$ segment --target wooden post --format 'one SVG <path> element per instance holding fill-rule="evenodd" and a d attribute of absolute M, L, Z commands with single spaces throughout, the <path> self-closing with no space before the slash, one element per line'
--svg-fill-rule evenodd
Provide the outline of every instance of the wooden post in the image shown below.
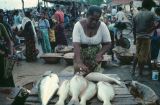
<path fill-rule="evenodd" d="M 24 0 L 20 0 L 22 1 L 22 8 L 23 12 L 25 12 L 24 9 Z"/>

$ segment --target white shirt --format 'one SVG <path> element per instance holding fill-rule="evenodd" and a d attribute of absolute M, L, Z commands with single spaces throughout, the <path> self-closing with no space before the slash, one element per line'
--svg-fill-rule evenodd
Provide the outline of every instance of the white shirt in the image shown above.
<path fill-rule="evenodd" d="M 100 44 L 104 42 L 111 42 L 110 34 L 108 29 L 105 23 L 103 22 L 101 22 L 96 34 L 94 36 L 90 37 L 89 37 L 86 35 L 80 22 L 77 22 L 74 27 L 72 35 L 73 37 L 73 42 L 80 42 L 82 44 L 95 45 Z"/>
<path fill-rule="evenodd" d="M 116 17 L 118 22 L 121 22 L 125 20 L 126 18 L 126 17 L 123 11 L 119 11 L 118 13 L 117 11 Z"/>
<path fill-rule="evenodd" d="M 111 15 L 114 16 L 116 15 L 117 11 L 114 7 L 111 12 Z"/>

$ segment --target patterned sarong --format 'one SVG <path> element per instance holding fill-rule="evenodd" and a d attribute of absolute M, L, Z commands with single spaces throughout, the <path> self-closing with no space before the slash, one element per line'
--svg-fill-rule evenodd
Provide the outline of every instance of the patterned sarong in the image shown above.
<path fill-rule="evenodd" d="M 96 72 L 100 71 L 101 67 L 101 64 L 98 64 L 96 61 L 96 55 L 100 50 L 101 46 L 100 48 L 100 45 L 81 45 L 81 49 L 80 50 L 82 62 L 89 68 L 90 72 L 94 72 L 92 71 Z M 75 68 L 75 72 L 79 71 L 78 70 L 78 68 L 75 66 L 78 64 L 75 63 L 74 65 L 77 70 Z"/>
<path fill-rule="evenodd" d="M 150 49 L 151 39 L 147 38 L 149 39 L 145 38 L 138 38 L 136 44 L 136 54 L 138 61 L 138 63 L 142 64 L 143 62 L 143 64 L 148 62 L 148 61 L 150 58 Z"/>

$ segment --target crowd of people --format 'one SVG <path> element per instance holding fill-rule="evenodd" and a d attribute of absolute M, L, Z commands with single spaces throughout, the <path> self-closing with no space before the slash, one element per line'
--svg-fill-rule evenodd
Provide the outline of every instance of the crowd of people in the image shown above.
<path fill-rule="evenodd" d="M 4 62 L 4 58 L 14 54 L 14 47 L 19 44 L 19 36 L 24 37 L 25 41 L 25 50 L 24 54 L 27 62 L 32 62 L 37 60 L 37 56 L 39 52 L 37 45 L 40 44 L 42 48 L 43 53 L 48 53 L 55 52 L 55 47 L 58 46 L 68 45 L 67 39 L 65 33 L 65 29 L 72 31 L 72 35 L 74 51 L 75 54 L 74 58 L 74 62 L 75 72 L 82 71 L 84 75 L 90 72 L 95 71 L 99 71 L 102 59 L 104 54 L 112 50 L 114 46 L 116 35 L 116 27 L 114 27 L 115 24 L 111 26 L 111 24 L 118 22 L 123 22 L 127 20 L 125 13 L 122 7 L 114 7 L 110 10 L 106 7 L 101 8 L 100 6 L 96 6 L 94 5 L 84 9 L 84 11 L 80 11 L 78 7 L 74 4 L 68 8 L 58 5 L 51 9 L 42 9 L 41 11 L 37 10 L 31 10 L 23 11 L 14 10 L 13 15 L 10 11 L 4 12 L 1 8 L 0 11 L 0 57 L 0 61 L 2 65 Z M 159 24 L 159 20 L 158 16 L 160 15 L 159 8 L 155 8 L 155 13 L 151 11 L 151 8 L 155 6 L 153 0 L 143 0 L 141 10 L 133 16 L 133 27 L 134 41 L 136 45 L 137 50 L 136 55 L 134 62 L 133 69 L 135 69 L 138 62 L 139 74 L 142 74 L 143 68 L 145 63 L 152 59 L 157 59 L 159 51 L 159 43 L 160 37 Z M 0 71 L 0 75 L 4 74 L 5 69 L 4 65 L 0 66 L 4 69 Z M 5 80 L 0 79 L 0 83 Z M 156 22 L 156 26 L 152 23 Z M 112 53 L 112 54 L 114 58 L 114 54 Z M 157 42 L 154 41 L 157 40 Z"/>
<path fill-rule="evenodd" d="M 17 46 L 21 46 L 22 42 L 21 42 L 20 38 L 23 37 L 25 41 L 24 40 L 25 49 L 23 52 L 24 57 L 25 55 L 25 60 L 28 62 L 33 62 L 37 60 L 37 56 L 39 53 L 39 45 L 41 46 L 43 54 L 44 53 L 48 53 L 55 52 L 55 47 L 58 46 L 67 46 L 68 44 L 66 37 L 65 30 L 66 29 L 70 30 L 69 22 L 72 21 L 76 21 L 76 20 L 79 16 L 78 10 L 75 10 L 75 5 L 71 6 L 67 12 L 67 14 L 65 11 L 63 7 L 57 4 L 54 8 L 50 9 L 45 8 L 41 8 L 41 10 L 35 9 L 26 9 L 25 11 L 19 10 L 5 11 L 2 9 L 0 9 L 0 63 L 1 61 L 0 68 L 1 68 L 0 73 L 0 86 L 14 86 L 13 77 L 12 78 L 12 73 L 10 71 L 10 76 L 6 78 L 4 76 L 8 70 L 8 69 L 12 69 L 14 68 L 6 67 L 6 61 L 7 63 L 8 58 L 13 56 L 17 53 L 15 49 Z M 11 66 L 12 65 L 7 65 L 7 66 Z"/>

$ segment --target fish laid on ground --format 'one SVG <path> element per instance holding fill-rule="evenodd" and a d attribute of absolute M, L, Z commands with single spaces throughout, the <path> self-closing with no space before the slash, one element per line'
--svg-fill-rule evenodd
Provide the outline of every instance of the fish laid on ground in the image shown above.
<path fill-rule="evenodd" d="M 138 91 L 139 96 L 141 96 L 143 101 L 143 104 L 147 105 L 151 104 L 155 104 L 158 99 L 159 99 L 155 92 L 149 87 L 143 84 L 138 82 L 139 81 L 132 81 L 131 86 Z"/>
<path fill-rule="evenodd" d="M 79 101 L 78 97 L 86 90 L 88 84 L 86 79 L 82 76 L 78 75 L 75 75 L 70 81 L 70 94 L 72 97 L 69 103 L 67 104 L 70 105 L 79 105 L 80 104 Z"/>
<path fill-rule="evenodd" d="M 64 105 L 64 103 L 67 97 L 68 97 L 70 85 L 70 81 L 69 80 L 65 80 L 65 82 L 64 80 L 60 87 L 57 93 L 59 97 L 59 99 L 55 105 Z"/>
<path fill-rule="evenodd" d="M 42 79 L 41 80 L 38 87 L 38 93 L 41 103 L 41 105 L 47 105 L 47 104 L 52 97 L 55 93 L 57 90 L 59 86 L 58 83 L 59 83 L 59 79 L 57 75 L 53 73 L 49 74 L 48 76 L 46 76 Z"/>
<path fill-rule="evenodd" d="M 103 105 L 112 105 L 110 101 L 114 98 L 115 94 L 115 93 L 114 89 L 112 85 L 106 82 L 100 81 L 102 82 L 98 82 L 97 84 L 98 90 L 97 96 L 100 101 L 103 101 Z"/>
<path fill-rule="evenodd" d="M 104 74 L 96 72 L 92 72 L 88 74 L 85 78 L 90 81 L 94 81 L 97 82 L 102 81 L 111 83 L 115 83 L 119 85 L 122 85 L 120 81 L 114 78 L 112 78 L 108 76 L 107 76 Z"/>
<path fill-rule="evenodd" d="M 95 83 L 88 81 L 88 85 L 86 90 L 81 94 L 83 95 L 80 95 L 80 100 L 81 98 L 80 105 L 86 105 L 86 101 L 90 100 L 91 98 L 95 96 L 97 91 L 97 87 Z"/>

